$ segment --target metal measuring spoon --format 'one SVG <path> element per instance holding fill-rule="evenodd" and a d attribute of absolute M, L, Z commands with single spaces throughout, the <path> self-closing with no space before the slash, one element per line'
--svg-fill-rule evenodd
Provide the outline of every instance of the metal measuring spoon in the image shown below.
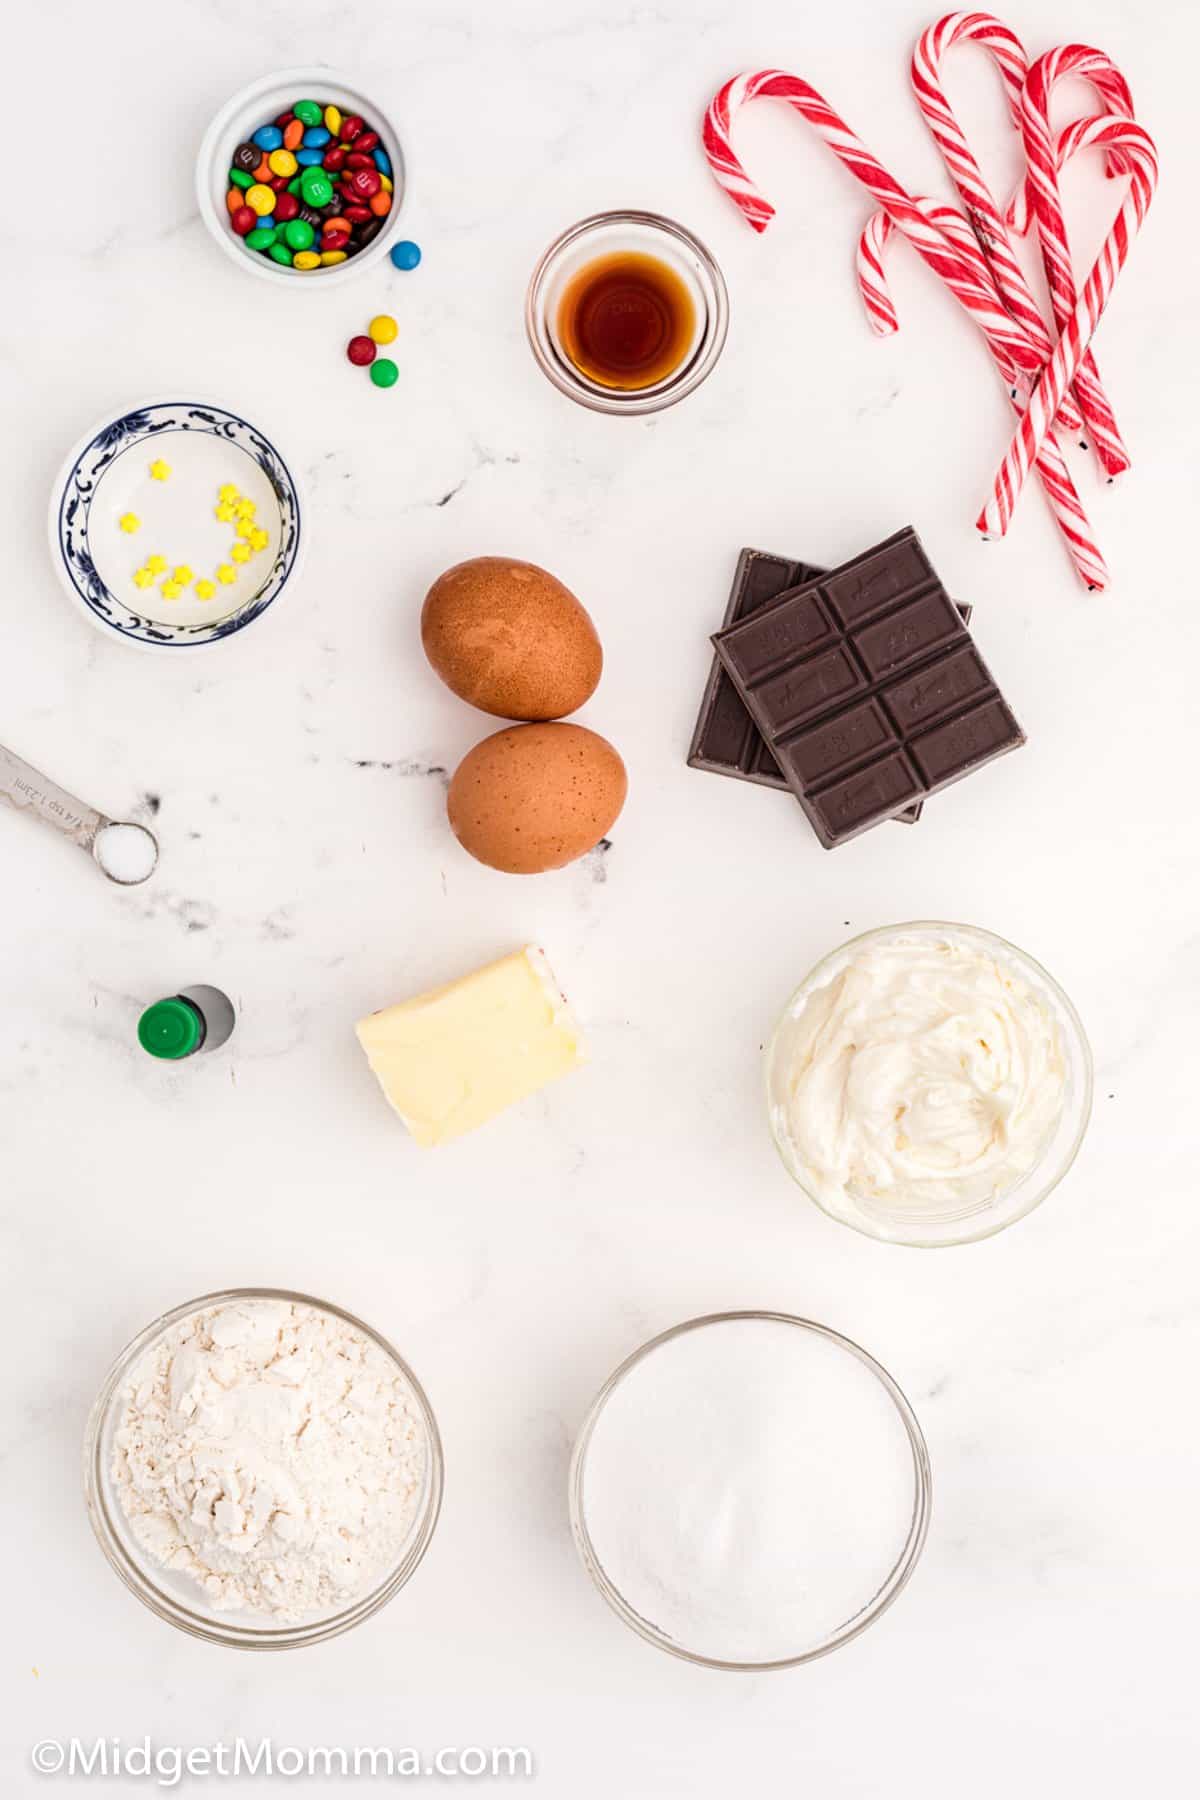
<path fill-rule="evenodd" d="M 123 886 L 139 885 L 153 873 L 158 859 L 158 841 L 146 827 L 132 822 L 115 821 L 74 797 L 4 746 L 0 745 L 0 798 L 19 811 L 26 811 L 53 827 L 90 854 L 107 878 Z"/>

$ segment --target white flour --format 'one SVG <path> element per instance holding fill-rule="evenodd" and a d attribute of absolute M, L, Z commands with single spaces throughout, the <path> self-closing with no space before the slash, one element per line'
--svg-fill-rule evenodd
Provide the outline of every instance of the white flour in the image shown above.
<path fill-rule="evenodd" d="M 887 1391 L 868 1366 L 820 1334 L 776 1321 L 736 1320 L 688 1330 L 651 1352 L 614 1388 L 597 1420 L 584 1465 L 583 1515 L 594 1550 L 611 1583 L 636 1612 L 682 1649 L 727 1662 L 760 1662 L 787 1658 L 811 1648 L 863 1609 L 882 1586 L 905 1546 L 915 1507 L 915 1474 L 907 1431 Z"/>
<path fill-rule="evenodd" d="M 382 1577 L 398 1557 L 418 1512 L 428 1463 L 427 1431 L 410 1387 L 394 1364 L 375 1343 L 333 1314 L 280 1300 L 232 1302 L 191 1315 L 150 1348 L 131 1373 L 114 1442 L 112 1476 L 135 1537 L 155 1563 L 195 1578 L 214 1610 L 244 1609 L 282 1623 L 347 1605 Z"/>

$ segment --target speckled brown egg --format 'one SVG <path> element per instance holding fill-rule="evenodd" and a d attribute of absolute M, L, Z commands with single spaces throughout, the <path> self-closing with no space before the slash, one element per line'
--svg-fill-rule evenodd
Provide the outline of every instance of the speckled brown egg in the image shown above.
<path fill-rule="evenodd" d="M 590 616 L 570 590 L 548 572 L 530 563 L 489 555 L 463 562 L 446 571 L 431 587 L 423 605 L 421 623 L 422 643 L 431 666 L 460 698 L 494 716 L 531 721 L 553 720 L 575 711 L 590 697 L 599 682 L 603 661 L 600 643 Z"/>
<path fill-rule="evenodd" d="M 447 804 L 450 826 L 465 849 L 479 861 L 506 873 L 532 874 L 565 866 L 593 848 L 608 832 L 621 811 L 627 792 L 627 774 L 619 754 L 604 738 L 583 727 L 565 723 L 531 723 L 507 728 L 484 739 L 467 754 L 452 777 Z"/>

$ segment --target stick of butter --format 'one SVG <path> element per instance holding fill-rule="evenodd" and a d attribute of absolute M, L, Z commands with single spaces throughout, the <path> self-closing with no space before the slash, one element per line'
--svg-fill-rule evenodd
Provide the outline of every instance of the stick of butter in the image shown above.
<path fill-rule="evenodd" d="M 586 1046 L 541 950 L 528 946 L 449 984 L 370 1015 L 356 1025 L 356 1035 L 389 1102 L 420 1146 L 435 1146 L 464 1134 L 587 1060 Z"/>

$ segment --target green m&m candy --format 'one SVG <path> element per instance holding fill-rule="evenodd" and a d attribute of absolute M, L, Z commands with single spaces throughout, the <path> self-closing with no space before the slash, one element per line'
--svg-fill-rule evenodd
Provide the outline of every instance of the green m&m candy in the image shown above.
<path fill-rule="evenodd" d="M 333 194 L 332 184 L 327 174 L 320 167 L 308 167 L 301 178 L 301 197 L 309 207 L 318 210 L 328 204 Z"/>
<path fill-rule="evenodd" d="M 309 99 L 302 99 L 294 104 L 292 110 L 295 117 L 309 127 L 319 126 L 322 122 L 323 116 L 323 109 L 319 102 Z"/>
<path fill-rule="evenodd" d="M 276 235 L 276 228 L 259 226 L 248 233 L 244 240 L 245 244 L 254 251 L 266 251 L 275 243 Z"/>
<path fill-rule="evenodd" d="M 229 179 L 231 184 L 243 190 L 248 190 L 254 183 L 253 176 L 238 168 L 231 168 L 229 172 Z"/>
<path fill-rule="evenodd" d="M 283 239 L 293 251 L 304 251 L 310 249 L 314 240 L 314 229 L 307 221 L 297 218 L 286 223 L 283 228 Z"/>
<path fill-rule="evenodd" d="M 393 360 L 386 358 L 378 358 L 371 365 L 369 371 L 370 380 L 379 388 L 389 388 L 395 384 L 398 379 L 399 369 Z"/>
<path fill-rule="evenodd" d="M 273 242 L 268 251 L 268 256 L 279 264 L 291 267 L 293 260 L 293 252 L 285 243 Z"/>

